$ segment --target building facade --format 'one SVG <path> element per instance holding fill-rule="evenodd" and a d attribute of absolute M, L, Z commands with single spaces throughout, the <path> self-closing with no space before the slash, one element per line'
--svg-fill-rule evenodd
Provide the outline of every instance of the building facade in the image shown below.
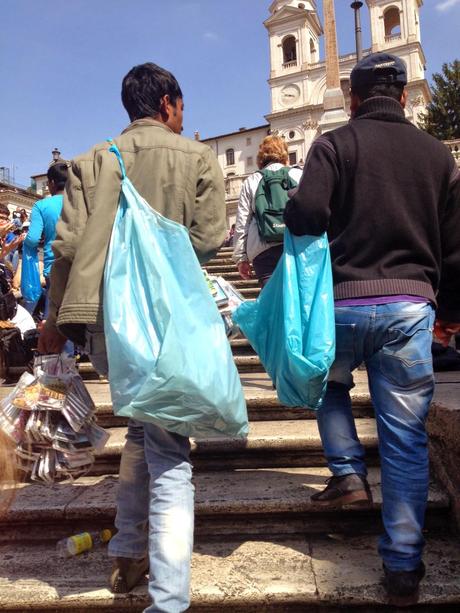
<path fill-rule="evenodd" d="M 10 212 L 14 212 L 18 208 L 22 209 L 23 207 L 29 214 L 36 200 L 40 200 L 42 196 L 32 191 L 7 182 L 0 181 L 0 203 L 8 206 Z"/>
<path fill-rule="evenodd" d="M 235 219 L 237 202 L 242 182 L 252 172 L 257 169 L 255 162 L 259 143 L 267 133 L 278 134 L 284 137 L 288 145 L 291 164 L 302 164 L 312 142 L 319 132 L 319 124 L 324 111 L 323 101 L 326 88 L 326 64 L 320 57 L 320 42 L 323 32 L 316 0 L 274 0 L 269 7 L 269 16 L 264 23 L 269 37 L 270 73 L 268 81 L 271 96 L 271 112 L 266 116 L 267 124 L 250 130 L 242 128 L 237 132 L 203 140 L 215 150 L 226 179 L 226 191 L 229 228 Z M 423 0 L 365 0 L 365 6 L 369 12 L 371 28 L 371 47 L 363 53 L 387 51 L 401 57 L 406 63 L 408 71 L 408 104 L 406 110 L 407 119 L 415 123 L 431 98 L 429 87 L 425 77 L 425 59 L 421 43 L 420 16 Z M 350 111 L 349 80 L 351 71 L 356 62 L 356 53 L 339 56 L 340 85 L 345 97 L 346 112 Z"/>

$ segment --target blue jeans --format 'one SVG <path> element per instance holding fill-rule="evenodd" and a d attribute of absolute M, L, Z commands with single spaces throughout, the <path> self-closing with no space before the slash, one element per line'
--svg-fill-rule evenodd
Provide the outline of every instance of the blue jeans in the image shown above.
<path fill-rule="evenodd" d="M 194 488 L 191 481 L 192 469 L 189 458 L 190 443 L 188 438 L 164 430 L 153 424 L 130 419 L 121 461 L 117 499 L 117 512 L 115 524 L 118 531 L 109 543 L 109 556 L 142 559 L 148 552 L 150 561 L 149 588 L 152 604 L 143 613 L 179 613 L 186 610 L 190 603 L 190 566 L 193 547 L 194 513 Z M 92 363 L 100 374 L 107 375 L 108 367 L 103 333 L 91 326 L 87 336 L 87 345 Z"/>
<path fill-rule="evenodd" d="M 422 532 L 428 493 L 429 473 L 427 438 L 425 423 L 434 389 L 431 349 L 434 310 L 431 305 L 400 302 L 385 305 L 336 308 L 336 358 L 331 370 L 324 404 L 317 414 L 318 424 L 329 468 L 334 475 L 340 476 L 352 473 L 367 474 L 364 458 L 364 449 L 358 438 L 353 416 L 349 391 L 353 386 L 352 370 L 364 361 L 368 372 L 370 394 L 374 406 L 378 432 L 381 463 L 382 513 L 384 532 L 379 541 L 379 552 L 388 569 L 408 571 L 413 570 L 420 564 L 424 543 Z"/>

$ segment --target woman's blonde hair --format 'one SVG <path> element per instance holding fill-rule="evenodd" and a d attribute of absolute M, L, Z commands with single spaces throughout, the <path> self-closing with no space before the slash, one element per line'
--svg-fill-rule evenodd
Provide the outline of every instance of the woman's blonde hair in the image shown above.
<path fill-rule="evenodd" d="M 257 164 L 259 169 L 264 168 L 268 163 L 277 162 L 286 165 L 289 158 L 287 145 L 284 139 L 278 136 L 269 135 L 263 139 L 259 147 L 259 150 L 257 156 Z"/>

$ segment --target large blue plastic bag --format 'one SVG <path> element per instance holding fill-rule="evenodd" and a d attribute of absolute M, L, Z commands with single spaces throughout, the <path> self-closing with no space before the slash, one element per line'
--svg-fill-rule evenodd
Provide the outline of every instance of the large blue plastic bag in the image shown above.
<path fill-rule="evenodd" d="M 123 177 L 119 205 L 112 233 L 104 274 L 104 325 L 109 367 L 109 376 L 113 407 L 116 414 L 154 423 L 167 430 L 186 436 L 200 436 L 226 435 L 243 438 L 248 432 L 247 410 L 239 376 L 236 369 L 222 319 L 207 286 L 205 279 L 185 228 L 154 211 L 137 192 L 127 177 L 120 157 Z M 118 148 L 112 147 L 113 151 L 119 156 Z"/>
<path fill-rule="evenodd" d="M 331 264 L 327 236 L 293 236 L 286 228 L 284 238 L 284 252 L 272 276 L 256 301 L 243 303 L 233 314 L 233 320 L 243 332 L 259 356 L 276 389 L 279 400 L 287 406 L 298 406 L 319 409 L 325 392 L 328 373 L 335 356 L 335 321 Z"/>
<path fill-rule="evenodd" d="M 40 280 L 40 276 L 38 254 L 36 250 L 30 248 L 25 244 L 23 245 L 21 275 L 21 292 L 23 299 L 29 302 L 37 302 L 43 292 Z"/>

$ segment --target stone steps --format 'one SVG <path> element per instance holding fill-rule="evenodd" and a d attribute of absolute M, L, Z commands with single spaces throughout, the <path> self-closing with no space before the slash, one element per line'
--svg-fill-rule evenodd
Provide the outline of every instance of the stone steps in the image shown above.
<path fill-rule="evenodd" d="M 260 292 L 260 287 L 242 287 L 244 288 L 239 287 L 238 290 L 241 295 L 246 299 L 255 299 L 259 296 Z"/>
<path fill-rule="evenodd" d="M 377 533 L 380 529 L 379 511 L 381 507 L 380 472 L 376 466 L 369 469 L 369 481 L 375 501 L 370 509 L 349 508 L 336 511 L 319 509 L 309 500 L 312 494 L 322 489 L 329 472 L 325 467 L 294 467 L 212 471 L 198 471 L 194 476 L 195 490 L 196 536 L 205 538 L 210 535 L 223 537 L 247 535 L 270 536 L 276 534 L 319 533 L 337 531 L 349 533 Z M 0 513 L 1 541 L 31 541 L 53 539 L 80 529 L 92 529 L 113 524 L 116 507 L 117 476 L 104 475 L 97 477 L 83 477 L 73 484 L 67 483 L 45 487 L 41 484 L 28 483 L 20 486 L 10 509 Z M 446 530 L 448 525 L 449 498 L 436 482 L 430 484 L 427 526 L 437 532 Z"/>
<path fill-rule="evenodd" d="M 228 438 L 224 437 L 192 440 L 192 460 L 195 470 L 224 470 L 232 468 L 260 468 L 304 466 L 325 466 L 325 460 L 316 422 L 312 420 L 296 420 L 280 421 L 251 422 L 248 440 Z M 96 456 L 96 463 L 91 474 L 113 474 L 118 472 L 120 456 L 123 448 L 127 429 L 123 427 L 113 427 L 109 429 L 110 439 L 103 451 Z M 378 443 L 375 420 L 371 418 L 362 418 L 357 420 L 357 428 L 360 439 L 366 449 L 368 465 L 375 465 L 378 461 Z"/>
<path fill-rule="evenodd" d="M 375 500 L 371 508 L 352 508 L 334 511 L 317 510 L 310 502 L 310 494 L 322 489 L 328 476 L 312 411 L 281 406 L 269 379 L 246 339 L 237 339 L 230 343 L 243 385 L 250 421 L 250 435 L 246 443 L 227 438 L 192 441 L 192 456 L 196 494 L 196 537 L 192 574 L 192 613 L 241 613 L 288 612 L 334 613 L 357 610 L 362 613 L 388 610 L 380 583 L 382 574 L 375 535 L 381 530 L 380 519 L 381 498 L 375 427 L 365 372 L 355 372 L 356 387 L 351 391 L 357 427 L 368 454 L 369 478 Z M 78 531 L 111 526 L 115 515 L 116 474 L 127 420 L 113 416 L 108 383 L 99 380 L 89 364 L 80 369 L 96 405 L 98 422 L 110 429 L 110 442 L 97 458 L 93 473 L 72 484 L 53 485 L 22 484 L 9 511 L 0 513 L 0 611 L 22 612 L 122 613 L 126 611 L 141 612 L 149 603 L 146 582 L 128 595 L 113 596 L 105 587 L 111 564 L 103 547 L 68 561 L 56 558 L 55 541 Z M 423 582 L 417 613 L 460 610 L 460 543 L 450 532 L 452 508 L 445 487 L 433 480 L 430 487 L 426 526 L 427 548 L 426 552 L 427 576 Z M 210 273 L 224 276 L 249 300 L 259 294 L 257 279 L 242 280 L 231 258 L 232 248 L 222 249 L 206 268 Z M 437 378 L 446 389 L 455 383 L 458 399 L 459 379 L 442 372 Z M 439 423 L 447 416 L 436 404 L 432 419 Z M 0 388 L 0 397 L 12 389 Z M 439 434 L 439 445 L 445 443 Z"/>
<path fill-rule="evenodd" d="M 227 279 L 226 274 L 236 272 L 239 278 L 241 278 L 239 274 L 235 265 L 230 265 L 218 263 L 210 263 L 205 266 L 207 272 L 211 275 L 222 276 Z"/>
<path fill-rule="evenodd" d="M 212 540 L 200 541 L 195 545 L 192 566 L 192 605 L 189 613 L 217 613 L 221 611 L 236 613 L 333 613 L 355 611 L 363 613 L 401 610 L 387 607 L 381 581 L 381 562 L 376 552 L 377 543 L 374 537 L 323 535 L 305 536 L 299 535 L 286 538 Z M 7 612 L 87 613 L 93 611 L 100 613 L 140 613 L 149 603 L 146 580 L 129 594 L 114 596 L 105 588 L 111 565 L 103 548 L 64 561 L 56 556 L 53 543 L 29 543 L 19 548 L 13 545 L 0 545 L 0 610 Z M 457 611 L 460 600 L 460 584 L 457 577 L 460 564 L 460 549 L 449 537 L 428 535 L 426 553 L 427 575 L 421 586 L 417 613 L 451 611 Z"/>
<path fill-rule="evenodd" d="M 258 356 L 254 353 L 252 349 L 245 348 L 245 351 L 239 351 L 234 357 L 234 361 L 238 371 L 241 373 L 256 372 L 266 372 Z M 90 362 L 84 362 L 79 365 L 79 371 L 84 379 L 89 379 L 100 378 Z"/>
<path fill-rule="evenodd" d="M 304 408 L 289 408 L 282 405 L 279 401 L 271 381 L 266 373 L 241 373 L 240 377 L 245 397 L 250 422 L 262 421 L 291 420 L 315 420 L 315 412 Z M 125 426 L 127 419 L 113 416 L 109 384 L 105 381 L 95 379 L 85 381 L 89 392 L 96 406 L 96 413 L 98 421 L 103 427 Z M 351 391 L 354 413 L 355 417 L 369 417 L 373 415 L 367 383 L 366 373 L 362 371 L 355 371 L 355 386 Z M 10 392 L 11 388 L 1 387 L 0 392 L 0 399 Z"/>

